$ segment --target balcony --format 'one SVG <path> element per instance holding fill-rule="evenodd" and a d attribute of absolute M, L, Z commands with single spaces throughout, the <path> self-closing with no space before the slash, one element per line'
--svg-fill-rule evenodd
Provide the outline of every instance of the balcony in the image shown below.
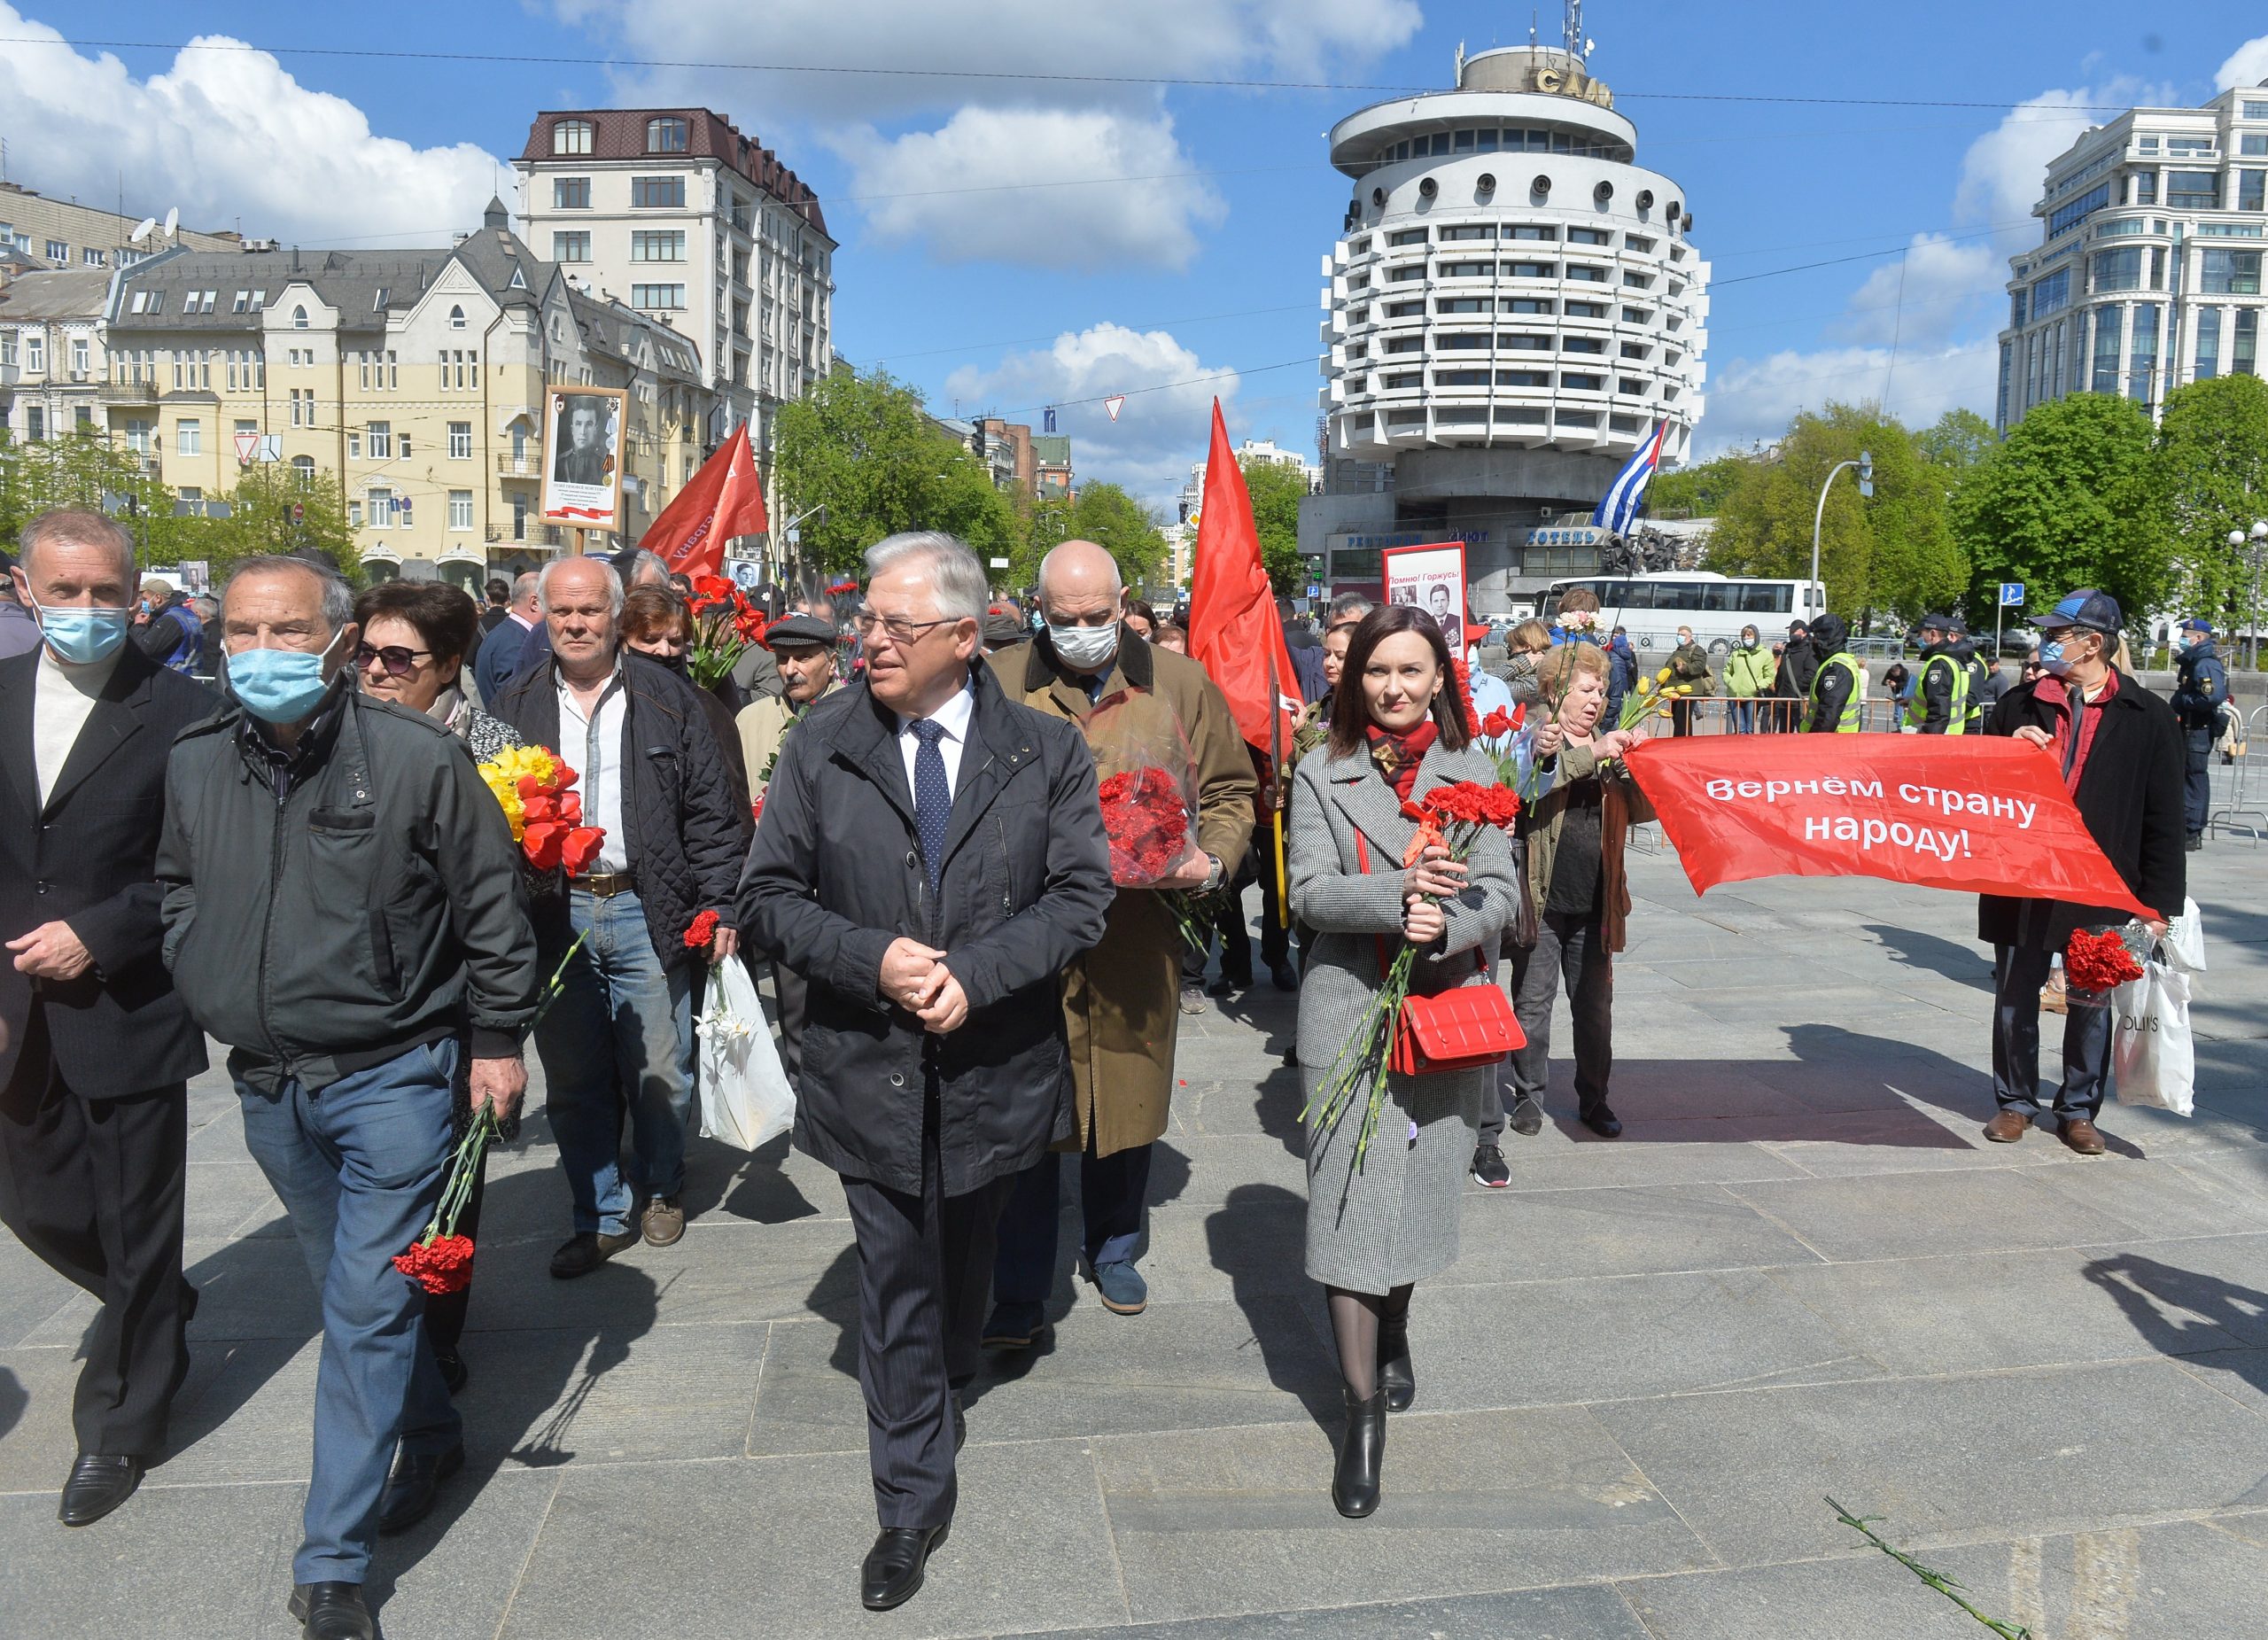
<path fill-rule="evenodd" d="M 501 478 L 540 478 L 540 458 L 533 453 L 517 455 L 502 453 L 495 456 L 497 473 Z"/>
<path fill-rule="evenodd" d="M 142 404 L 157 402 L 160 389 L 154 380 L 130 381 L 112 379 L 98 383 L 97 396 L 107 402 Z"/>

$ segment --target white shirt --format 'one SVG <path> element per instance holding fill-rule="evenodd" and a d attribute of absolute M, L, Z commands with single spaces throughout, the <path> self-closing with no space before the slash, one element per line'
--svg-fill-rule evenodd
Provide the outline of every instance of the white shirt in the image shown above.
<path fill-rule="evenodd" d="M 944 766 L 949 797 L 957 792 L 958 775 L 973 715 L 974 688 L 965 687 L 930 718 L 945 731 L 939 741 L 939 751 Z M 911 731 L 915 719 L 898 713 L 898 740 L 909 791 L 917 795 L 916 764 L 921 741 Z"/>
<path fill-rule="evenodd" d="M 622 793 L 626 773 L 624 745 L 626 727 L 627 685 L 618 661 L 597 703 L 594 716 L 586 716 L 562 673 L 555 673 L 562 744 L 556 749 L 559 757 L 578 772 L 586 825 L 601 828 L 604 834 L 592 870 L 607 874 L 629 869 Z"/>
<path fill-rule="evenodd" d="M 33 744 L 38 793 L 43 808 L 97 701 L 115 669 L 123 649 L 102 661 L 83 665 L 62 663 L 43 642 L 35 675 Z"/>

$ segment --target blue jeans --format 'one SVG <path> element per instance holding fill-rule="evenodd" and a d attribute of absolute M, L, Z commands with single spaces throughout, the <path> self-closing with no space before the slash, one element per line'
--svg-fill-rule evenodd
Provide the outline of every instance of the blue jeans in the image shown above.
<path fill-rule="evenodd" d="M 570 930 L 588 936 L 564 975 L 562 994 L 535 1031 L 548 1089 L 546 1108 L 571 1191 L 574 1231 L 620 1235 L 628 1229 L 637 1192 L 658 1197 L 676 1196 L 683 1188 L 687 1118 L 693 1087 L 693 989 L 698 964 L 684 961 L 667 970 L 655 950 L 639 898 L 632 891 L 604 898 L 570 889 Z M 632 1140 L 631 1166 L 626 1175 L 619 1160 L 626 1108 Z"/>
<path fill-rule="evenodd" d="M 1058 1247 L 1060 1154 L 1048 1151 L 1029 1169 L 1016 1177 L 998 1218 L 994 1273 L 994 1298 L 997 1304 L 1045 1302 L 1054 1280 Z M 1084 1232 L 1081 1252 L 1090 1266 L 1133 1260 L 1139 1243 L 1153 1146 L 1143 1144 L 1101 1158 L 1085 1153 L 1079 1156 Z"/>
<path fill-rule="evenodd" d="M 1992 1038 L 1994 1096 L 2000 1110 L 2014 1110 L 2034 1121 L 2041 1116 L 2039 992 L 2050 975 L 2052 952 L 2044 948 L 1995 946 L 1995 1009 Z M 2061 1120 L 2093 1119 L 2099 1113 L 2109 1082 L 2114 1030 L 2107 997 L 2067 989 L 2062 1050 L 2062 1076 L 2053 1094 L 2054 1115 Z"/>
<path fill-rule="evenodd" d="M 1749 698 L 1737 698 L 1728 702 L 1728 732 L 1738 734 L 1755 733 L 1756 702 Z"/>
<path fill-rule="evenodd" d="M 375 1535 L 377 1510 L 398 1439 L 405 1452 L 423 1455 L 446 1450 L 460 1440 L 460 1421 L 423 1333 L 424 1294 L 389 1262 L 421 1235 L 439 1197 L 454 1141 L 451 1087 L 459 1046 L 444 1039 L 312 1092 L 291 1080 L 274 1096 L 237 1083 L 248 1148 L 282 1201 L 322 1303 L 323 1333 L 315 1399 L 313 1466 L 304 1512 L 304 1542 L 294 1560 L 295 1582 L 363 1582 Z"/>

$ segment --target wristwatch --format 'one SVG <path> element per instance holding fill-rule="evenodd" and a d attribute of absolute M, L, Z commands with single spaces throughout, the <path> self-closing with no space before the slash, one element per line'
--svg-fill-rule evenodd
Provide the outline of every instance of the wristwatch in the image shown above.
<path fill-rule="evenodd" d="M 1210 892 L 1220 887 L 1224 876 L 1224 867 L 1219 858 L 1208 852 L 1207 856 L 1210 867 L 1208 876 L 1204 885 L 1203 892 Z"/>

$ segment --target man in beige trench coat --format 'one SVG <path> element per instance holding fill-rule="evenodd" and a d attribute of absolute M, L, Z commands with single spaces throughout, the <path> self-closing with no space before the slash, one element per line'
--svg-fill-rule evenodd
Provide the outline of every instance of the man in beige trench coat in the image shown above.
<path fill-rule="evenodd" d="M 1081 726 L 1105 780 L 1166 745 L 1190 762 L 1197 793 L 1197 843 L 1163 887 L 1203 890 L 1225 884 L 1249 846 L 1255 784 L 1250 758 L 1226 700 L 1197 662 L 1151 646 L 1119 621 L 1123 594 L 1115 561 L 1094 542 L 1068 540 L 1043 561 L 1038 583 L 1047 628 L 1032 641 L 987 657 L 1009 698 Z M 1086 1271 L 1108 1310 L 1130 1316 L 1146 1309 L 1148 1291 L 1133 1259 L 1141 1235 L 1152 1145 L 1164 1132 L 1174 1076 L 1182 935 L 1160 891 L 1124 887 L 1116 893 L 1102 941 L 1064 970 L 1061 990 L 1075 1084 Z M 1052 1153 L 1021 1176 L 1000 1219 L 992 1314 L 983 1336 L 986 1348 L 1030 1349 L 1045 1333 L 1044 1305 L 1056 1271 L 1060 1158 Z"/>

